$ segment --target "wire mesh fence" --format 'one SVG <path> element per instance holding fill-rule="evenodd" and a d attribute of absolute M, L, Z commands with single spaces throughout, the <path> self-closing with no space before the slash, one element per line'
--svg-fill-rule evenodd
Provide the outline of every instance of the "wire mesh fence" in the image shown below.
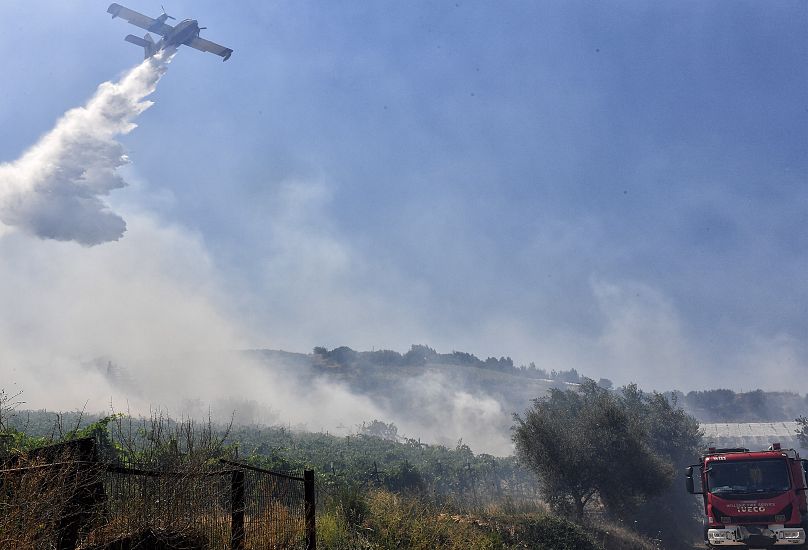
<path fill-rule="evenodd" d="M 307 471 L 303 477 L 273 472 L 230 461 L 215 464 L 175 466 L 172 470 L 107 464 L 92 460 L 93 452 L 51 451 L 5 464 L 0 474 L 0 548 L 31 548 L 54 547 L 60 550 L 124 550 L 138 548 L 172 548 L 186 550 L 221 549 L 245 550 L 315 549 L 313 472 Z"/>
<path fill-rule="evenodd" d="M 139 468 L 109 466 L 105 467 L 103 478 L 104 493 L 102 501 L 96 505 L 102 524 L 90 532 L 86 538 L 86 543 L 92 548 L 103 548 L 114 544 L 127 546 L 142 543 L 142 539 L 171 540 L 182 548 L 229 548 L 231 544 L 231 510 L 230 493 L 231 487 L 229 471 L 155 471 Z"/>
<path fill-rule="evenodd" d="M 239 476 L 242 476 L 244 509 L 243 520 L 244 538 L 256 548 L 278 549 L 287 548 L 310 548 L 314 540 L 308 540 L 307 518 L 309 513 L 313 513 L 313 503 L 309 506 L 306 495 L 306 478 L 266 470 L 223 460 L 225 464 L 239 467 L 234 479 L 234 494 L 238 497 Z"/>

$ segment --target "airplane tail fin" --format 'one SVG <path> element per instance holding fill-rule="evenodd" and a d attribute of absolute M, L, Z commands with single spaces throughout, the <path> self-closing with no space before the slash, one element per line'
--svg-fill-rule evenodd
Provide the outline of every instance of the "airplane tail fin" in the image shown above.
<path fill-rule="evenodd" d="M 125 37 L 125 41 L 135 44 L 144 48 L 144 58 L 148 58 L 155 54 L 158 50 L 155 43 L 150 34 L 146 33 L 143 38 L 138 37 L 130 34 Z"/>

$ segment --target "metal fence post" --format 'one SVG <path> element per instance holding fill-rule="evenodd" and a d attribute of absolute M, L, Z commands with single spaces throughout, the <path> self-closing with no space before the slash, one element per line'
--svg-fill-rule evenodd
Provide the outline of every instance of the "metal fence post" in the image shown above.
<path fill-rule="evenodd" d="M 314 474 L 314 470 L 304 470 L 304 489 L 305 511 L 306 547 L 307 550 L 316 550 L 316 515 Z"/>
<path fill-rule="evenodd" d="M 231 474 L 231 550 L 243 550 L 245 542 L 245 472 L 242 470 L 233 470 Z"/>

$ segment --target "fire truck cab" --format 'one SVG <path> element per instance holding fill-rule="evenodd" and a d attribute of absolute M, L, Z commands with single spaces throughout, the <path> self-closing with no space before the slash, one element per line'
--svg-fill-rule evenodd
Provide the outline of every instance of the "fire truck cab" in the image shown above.
<path fill-rule="evenodd" d="M 744 448 L 709 448 L 701 457 L 699 463 L 686 469 L 686 489 L 692 494 L 702 495 L 704 504 L 704 539 L 708 548 L 726 547 L 761 549 L 789 547 L 805 548 L 808 529 L 808 504 L 806 500 L 806 476 L 808 461 L 801 459 L 794 449 L 781 449 L 779 443 L 773 443 L 768 450 L 753 452 Z"/>

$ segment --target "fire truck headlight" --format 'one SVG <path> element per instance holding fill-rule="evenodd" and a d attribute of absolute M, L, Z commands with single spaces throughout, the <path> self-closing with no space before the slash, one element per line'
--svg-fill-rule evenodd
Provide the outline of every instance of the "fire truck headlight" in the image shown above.
<path fill-rule="evenodd" d="M 802 530 L 784 530 L 780 532 L 780 538 L 784 540 L 796 540 L 800 539 L 804 536 Z"/>

